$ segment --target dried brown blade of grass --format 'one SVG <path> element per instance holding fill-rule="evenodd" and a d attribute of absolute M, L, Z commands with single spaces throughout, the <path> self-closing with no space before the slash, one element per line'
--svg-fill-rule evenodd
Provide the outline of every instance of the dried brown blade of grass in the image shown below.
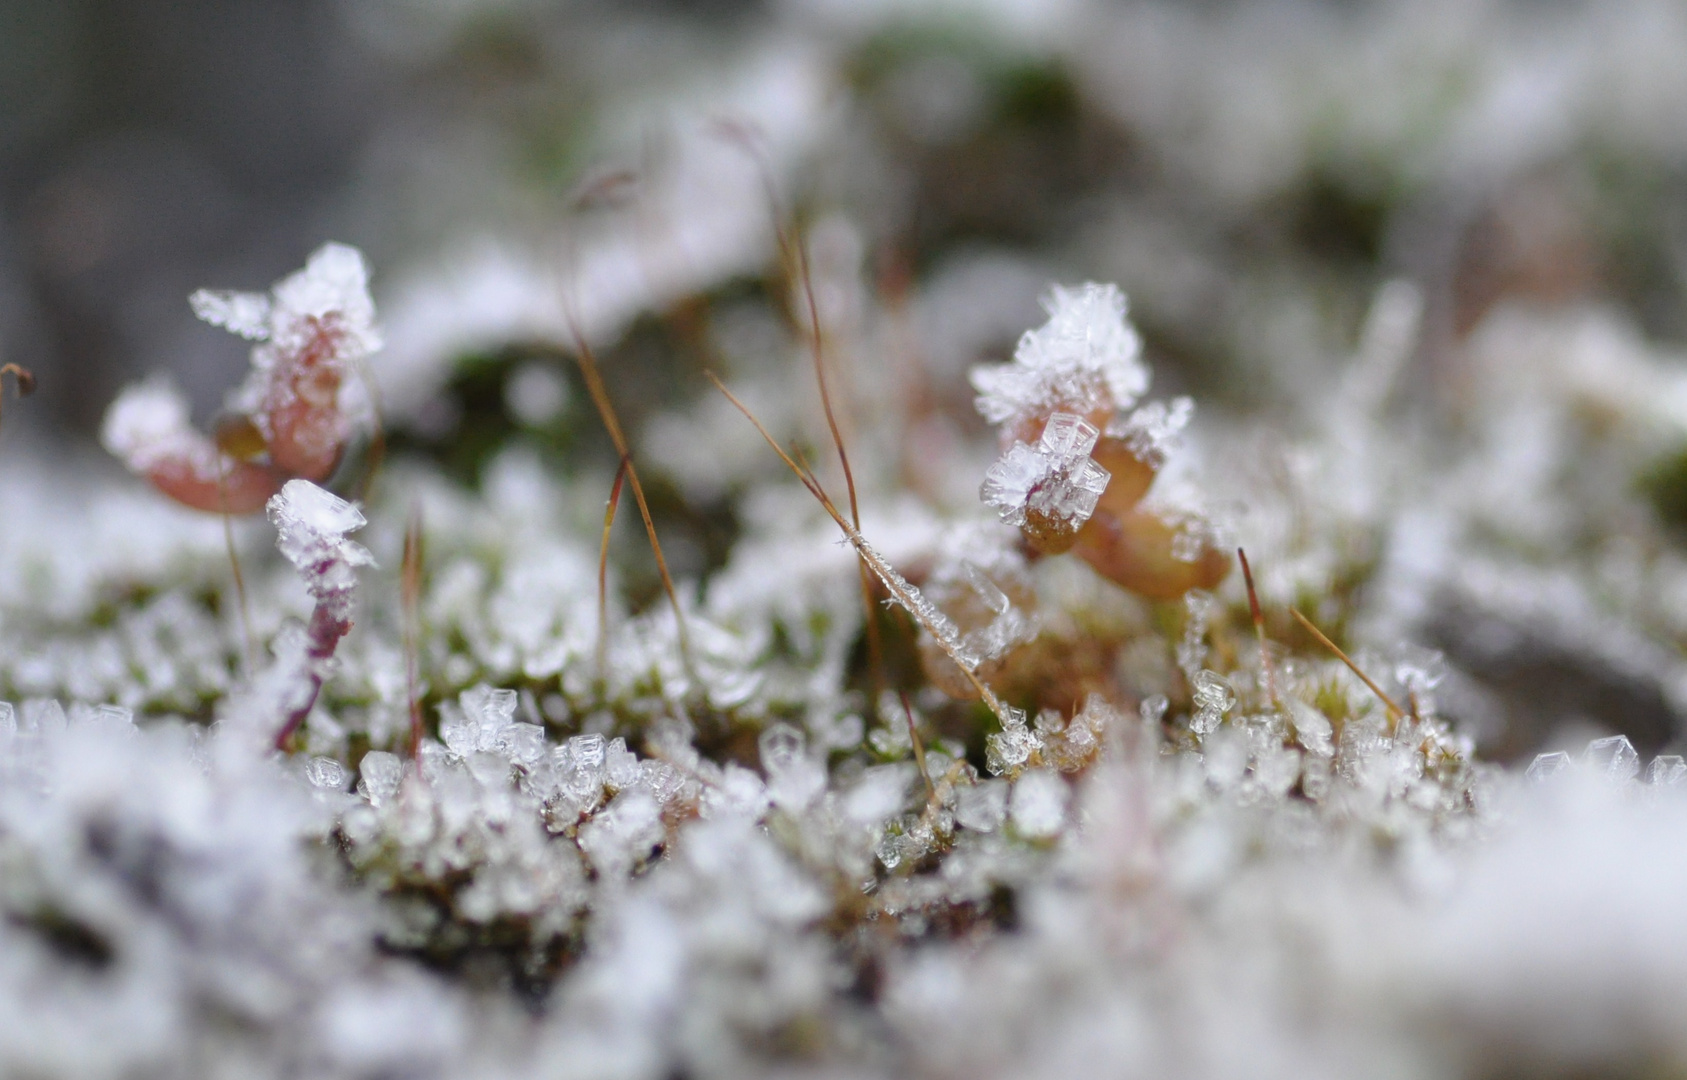
<path fill-rule="evenodd" d="M 1261 668 L 1269 699 L 1275 707 L 1281 707 L 1276 685 L 1274 670 L 1269 651 L 1264 619 L 1249 561 L 1243 549 L 1238 546 L 1237 553 L 1244 577 L 1252 621 L 1258 643 Z"/>
<path fill-rule="evenodd" d="M 682 659 L 687 671 L 694 671 L 684 615 L 631 453 L 630 448 L 604 384 L 594 353 L 570 309 L 567 319 L 575 347 L 574 358 L 586 384 L 588 392 L 617 452 L 625 463 L 626 473 L 650 543 L 663 587 L 674 613 L 678 641 Z"/>
<path fill-rule="evenodd" d="M 607 575 L 610 537 L 625 479 L 629 470 L 630 458 L 623 455 L 618 465 L 606 505 L 600 548 L 600 556 L 598 568 L 598 635 L 596 660 L 600 680 L 607 681 L 608 618 L 607 613 Z"/>
<path fill-rule="evenodd" d="M 927 764 L 923 742 L 918 732 L 910 702 L 905 691 L 898 690 L 901 705 L 902 705 L 917 767 L 927 789 L 928 795 L 928 803 L 935 803 L 937 798 L 936 789 Z"/>

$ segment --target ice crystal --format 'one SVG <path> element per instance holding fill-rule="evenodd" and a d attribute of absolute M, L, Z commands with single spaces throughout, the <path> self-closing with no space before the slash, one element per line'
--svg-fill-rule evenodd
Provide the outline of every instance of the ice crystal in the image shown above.
<path fill-rule="evenodd" d="M 1091 283 L 1072 288 L 1056 286 L 1043 304 L 1050 317 L 1046 325 L 1024 333 L 1011 364 L 975 368 L 970 378 L 978 393 L 977 408 L 987 421 L 1012 427 L 1059 412 L 1110 417 L 1114 411 L 1129 408 L 1148 387 L 1149 372 L 1140 359 L 1140 338 L 1125 320 L 1126 300 L 1116 286 Z"/>
<path fill-rule="evenodd" d="M 1541 753 L 1535 757 L 1526 770 L 1526 778 L 1533 782 L 1542 782 L 1552 779 L 1571 767 L 1572 761 L 1568 753 L 1560 751 Z"/>
<path fill-rule="evenodd" d="M 1587 766 L 1614 783 L 1621 783 L 1632 779 L 1638 774 L 1640 767 L 1639 757 L 1628 739 L 1621 735 L 1592 740 L 1584 752 L 1584 761 Z"/>
<path fill-rule="evenodd" d="M 1169 403 L 1154 401 L 1135 409 L 1127 418 L 1110 421 L 1106 429 L 1107 436 L 1122 439 L 1137 458 L 1157 470 L 1163 466 L 1175 451 L 1182 433 L 1194 416 L 1194 401 L 1186 396 L 1179 396 Z"/>
<path fill-rule="evenodd" d="M 1687 760 L 1680 755 L 1659 755 L 1649 764 L 1647 772 L 1647 783 L 1659 786 L 1677 786 L 1687 779 Z"/>
<path fill-rule="evenodd" d="M 1097 429 L 1080 416 L 1059 412 L 1050 417 L 1035 448 L 1018 441 L 988 470 L 980 491 L 981 500 L 995 508 L 1004 523 L 1062 535 L 1074 533 L 1091 515 L 1111 475 L 1089 456 L 1099 436 Z"/>
<path fill-rule="evenodd" d="M 1207 734 L 1216 729 L 1226 713 L 1234 706 L 1236 699 L 1234 692 L 1222 675 L 1210 670 L 1202 670 L 1196 673 L 1192 681 L 1192 695 L 1196 710 L 1190 721 L 1190 729 L 1198 734 Z"/>

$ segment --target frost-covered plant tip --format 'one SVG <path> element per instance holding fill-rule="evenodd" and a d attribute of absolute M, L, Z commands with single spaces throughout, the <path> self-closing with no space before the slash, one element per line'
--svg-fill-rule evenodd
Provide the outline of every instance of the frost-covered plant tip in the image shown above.
<path fill-rule="evenodd" d="M 202 319 L 255 342 L 249 377 L 231 397 L 212 437 L 190 427 L 187 402 L 170 382 L 155 379 L 128 389 L 108 410 L 101 438 L 109 450 L 175 500 L 193 508 L 241 515 L 257 511 L 291 477 L 322 482 L 336 469 L 349 438 L 368 414 L 368 399 L 353 376 L 361 362 L 380 345 L 362 254 L 346 245 L 328 243 L 312 256 L 304 269 L 276 284 L 270 295 L 202 290 L 192 296 L 193 311 Z"/>
<path fill-rule="evenodd" d="M 129 585 L 108 635 L 61 635 L 1 674 L 22 700 L 0 704 L 0 1054 L 0 1072 L 22 1076 L 668 1076 L 1467 1075 L 1509 1064 L 1687 1065 L 1687 939 L 1678 926 L 1684 875 L 1666 867 L 1616 894 L 1598 887 L 1625 862 L 1660 861 L 1687 836 L 1687 765 L 1667 754 L 1646 763 L 1621 735 L 1537 760 L 1524 776 L 1483 764 L 1438 701 L 1456 685 L 1440 655 L 1395 638 L 1350 655 L 1327 636 L 1354 615 L 1335 600 L 1291 621 L 1298 549 L 1269 523 L 1314 509 L 1257 497 L 1263 593 L 1229 573 L 1233 555 L 1177 445 L 1193 419 L 1190 399 L 1143 403 L 1151 374 L 1116 286 L 1055 287 L 1009 363 L 974 367 L 977 411 L 1000 431 L 1000 458 L 969 478 L 981 501 L 947 509 L 895 501 L 864 466 L 862 514 L 846 516 L 799 453 L 786 456 L 809 493 L 762 481 L 744 494 L 762 521 L 708 578 L 679 581 L 674 603 L 636 607 L 598 566 L 608 475 L 563 474 L 519 448 L 493 458 L 479 492 L 453 486 L 420 459 L 397 461 L 365 507 L 332 492 L 337 465 L 372 414 L 358 371 L 381 343 L 360 254 L 331 243 L 267 295 L 195 293 L 195 312 L 256 342 L 250 375 L 212 437 L 192 430 L 180 395 L 156 382 L 126 391 L 107 415 L 106 445 L 177 504 L 228 516 L 266 508 L 275 543 L 245 544 L 251 626 L 270 658 L 245 662 L 219 547 L 179 515 L 91 572 Z M 133 492 L 101 490 L 93 513 L 133 505 Z"/>

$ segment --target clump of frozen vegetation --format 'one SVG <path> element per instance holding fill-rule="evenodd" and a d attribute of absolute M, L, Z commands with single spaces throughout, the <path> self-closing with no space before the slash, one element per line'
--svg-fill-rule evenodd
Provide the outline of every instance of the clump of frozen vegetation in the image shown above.
<path fill-rule="evenodd" d="M 1687 870 L 1687 765 L 1675 750 L 1687 566 L 1633 480 L 1687 438 L 1687 391 L 1671 358 L 1605 309 L 1454 311 L 1404 279 L 1365 287 L 1327 365 L 1314 350 L 1225 395 L 1160 359 L 1203 342 L 1175 317 L 1226 295 L 1264 350 L 1326 295 L 1300 281 L 1228 294 L 1204 248 L 1136 203 L 1115 207 L 1106 229 L 1176 258 L 1116 268 L 1132 290 L 1094 283 L 1047 288 L 1042 317 L 1023 308 L 1052 272 L 1027 260 L 969 256 L 882 298 L 864 287 L 862 236 L 843 214 L 812 223 L 807 280 L 725 284 L 774 258 L 764 208 L 740 197 L 818 127 L 820 59 L 746 66 L 763 162 L 702 133 L 654 156 L 655 211 L 621 231 L 597 219 L 580 239 L 580 319 L 616 395 L 613 346 L 626 320 L 686 296 L 714 318 L 693 340 L 813 486 L 804 491 L 726 399 L 660 400 L 627 426 L 677 581 L 672 606 L 628 545 L 629 495 L 605 545 L 605 496 L 623 489 L 622 462 L 567 442 L 591 424 L 565 354 L 579 348 L 545 278 L 492 257 L 446 305 L 438 280 L 397 321 L 387 357 L 361 254 L 330 243 L 267 293 L 195 293 L 193 311 L 253 343 L 250 372 L 207 434 L 166 383 L 142 382 L 111 406 L 103 441 L 157 492 L 23 458 L 0 460 L 0 1026 L 0 1074 L 28 1076 L 869 1076 L 1670 1074 L 1687 1068 Z M 1216 104 L 1175 123 L 1132 85 L 1102 98 L 1193 178 L 1223 173 L 1222 205 L 1274 200 L 1321 122 L 1387 126 L 1361 70 L 1313 86 L 1317 107 L 1240 130 Z M 1200 64 L 1122 65 L 1147 40 L 1190 60 L 1206 15 L 1130 8 L 1050 36 L 1094 95 L 1120 77 L 1175 81 Z M 889 116 L 938 148 L 965 146 L 966 104 L 954 66 L 918 58 L 884 89 Z M 433 378 L 470 331 L 545 347 L 473 363 L 509 366 L 496 440 Z M 1296 48 L 1240 35 L 1221 50 L 1242 91 L 1297 82 Z M 1423 422 L 1408 375 L 1420 353 L 1455 368 L 1456 408 Z M 395 405 L 386 467 L 358 451 L 376 429 L 366 368 Z M 1293 396 L 1295 412 L 1268 423 L 1235 403 L 1253 393 Z M 1457 144 L 1411 160 L 1453 160 L 1489 143 L 1476 110 Z M 851 454 L 855 494 L 822 446 L 831 421 Z M 465 471 L 451 456 L 450 425 L 489 448 Z M 900 348 L 932 358 L 930 373 L 886 375 Z M 1154 291 L 1161 277 L 1197 282 L 1196 302 Z M 1150 400 L 1150 356 L 1173 392 Z"/>

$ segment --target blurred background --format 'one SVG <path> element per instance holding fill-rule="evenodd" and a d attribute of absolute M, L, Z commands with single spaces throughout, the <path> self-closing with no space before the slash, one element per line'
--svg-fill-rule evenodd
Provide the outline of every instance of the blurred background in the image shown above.
<path fill-rule="evenodd" d="M 1128 3 L 1099 0 L 297 1 L 0 0 L 0 357 L 35 369 L 40 396 L 7 412 L 7 442 L 91 441 L 105 406 L 127 380 L 168 368 L 208 418 L 245 369 L 242 343 L 191 318 L 185 296 L 198 286 L 264 289 L 328 238 L 359 245 L 370 258 L 389 344 L 375 368 L 396 450 L 431 458 L 467 484 L 513 438 L 582 470 L 613 461 L 564 362 L 572 322 L 604 352 L 606 376 L 651 467 L 681 572 L 708 574 L 745 526 L 744 479 L 766 463 L 701 394 L 706 367 L 738 377 L 777 431 L 815 430 L 773 376 L 801 338 L 774 220 L 801 223 L 826 325 L 860 411 L 892 399 L 904 413 L 903 453 L 878 472 L 941 507 L 967 504 L 988 451 L 964 375 L 973 362 L 1006 358 L 1050 281 L 1115 280 L 1128 292 L 1161 393 L 1194 392 L 1208 413 L 1292 431 L 1320 430 L 1388 281 L 1412 286 L 1415 337 L 1387 411 L 1490 450 L 1488 514 L 1503 515 L 1495 552 L 1567 572 L 1640 642 L 1601 650 L 1450 572 L 1456 546 L 1434 549 L 1438 572 L 1409 586 L 1439 600 L 1388 609 L 1454 658 L 1492 752 L 1514 756 L 1566 726 L 1624 727 L 1648 750 L 1672 741 L 1687 696 L 1682 617 L 1635 608 L 1645 577 L 1606 582 L 1614 537 L 1663 558 L 1687 517 L 1687 405 L 1677 408 L 1687 303 L 1687 8 L 1667 0 L 1533 3 L 1480 0 Z M 1585 427 L 1546 458 L 1483 426 L 1506 400 L 1551 377 L 1527 358 L 1567 333 L 1564 313 L 1617 335 L 1578 370 L 1594 385 L 1636 352 L 1664 394 L 1636 391 L 1606 424 L 1643 433 L 1612 464 L 1565 479 Z M 1395 535 L 1343 557 L 1358 582 L 1405 549 Z M 1483 333 L 1523 311 L 1532 329 L 1505 337 L 1506 368 Z M 1544 490 L 1581 517 L 1531 526 Z M 1392 473 L 1446 471 L 1446 451 Z M 1631 416 L 1642 397 L 1665 415 Z M 1470 516 L 1459 535 L 1488 536 Z"/>
<path fill-rule="evenodd" d="M 465 305 L 494 263 L 560 266 L 562 225 L 593 176 L 708 168 L 685 158 L 699 123 L 733 119 L 760 126 L 784 199 L 811 218 L 838 218 L 878 294 L 972 273 L 977 286 L 1022 294 L 1000 322 L 1015 328 L 1047 275 L 1113 277 L 1126 287 L 1162 370 L 1236 398 L 1269 399 L 1293 385 L 1293 370 L 1348 347 L 1377 280 L 1405 273 L 1431 292 L 1430 351 L 1471 330 L 1501 298 L 1522 295 L 1555 305 L 1595 296 L 1632 316 L 1650 337 L 1677 342 L 1687 330 L 1681 275 L 1687 247 L 1687 18 L 1676 3 L 1368 3 L 1283 0 L 1248 4 L 869 0 L 551 3 L 510 0 L 63 2 L 6 1 L 0 61 L 0 353 L 38 369 L 43 391 L 31 421 L 87 434 L 122 381 L 160 366 L 178 371 L 201 408 L 213 408 L 244 362 L 238 346 L 192 320 L 183 297 L 198 285 L 263 288 L 330 236 L 362 246 L 379 269 L 381 299 L 392 302 L 405 283 L 459 268 L 443 299 Z M 689 281 L 671 274 L 638 296 L 607 300 L 598 333 L 613 338 L 636 316 L 762 273 L 772 254 L 764 221 L 747 214 L 701 239 Z M 502 312 L 434 313 L 432 331 L 394 326 L 411 351 L 504 345 L 544 321 L 506 296 Z M 701 183 L 683 213 L 731 217 L 733 197 Z"/>

